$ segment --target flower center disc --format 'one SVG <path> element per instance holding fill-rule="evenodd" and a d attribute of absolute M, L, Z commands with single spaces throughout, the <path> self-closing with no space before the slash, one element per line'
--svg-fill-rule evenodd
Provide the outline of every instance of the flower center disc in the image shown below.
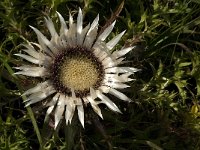
<path fill-rule="evenodd" d="M 82 91 L 86 90 L 95 85 L 98 79 L 98 73 L 97 69 L 94 64 L 90 59 L 82 57 L 80 58 L 76 57 L 78 58 L 66 58 L 66 59 L 61 67 L 60 74 L 60 80 L 61 82 L 64 86 L 73 88 L 76 92 L 78 90 Z"/>
<path fill-rule="evenodd" d="M 70 96 L 72 93 L 71 94 L 71 89 L 73 88 L 77 97 L 82 97 L 86 96 L 90 94 L 90 87 L 96 89 L 100 86 L 102 81 L 104 77 L 104 69 L 102 64 L 98 59 L 93 53 L 92 51 L 87 49 L 88 48 L 80 47 L 70 47 L 68 48 L 63 50 L 58 54 L 55 57 L 55 59 L 51 67 L 51 76 L 50 78 L 53 84 L 55 89 L 59 92 L 66 94 Z"/>

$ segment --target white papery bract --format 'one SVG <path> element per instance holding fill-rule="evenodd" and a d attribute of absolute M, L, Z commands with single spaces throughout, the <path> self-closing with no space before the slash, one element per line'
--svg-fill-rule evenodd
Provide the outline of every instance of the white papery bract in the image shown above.
<path fill-rule="evenodd" d="M 119 41 L 125 32 L 125 30 L 106 43 L 105 40 L 111 32 L 115 24 L 115 21 L 109 26 L 98 36 L 98 26 L 99 16 L 96 17 L 92 23 L 83 28 L 82 10 L 79 9 L 77 20 L 77 23 L 74 23 L 72 16 L 69 16 L 69 24 L 68 27 L 63 17 L 57 12 L 58 17 L 60 21 L 60 29 L 59 34 L 56 30 L 52 21 L 49 17 L 45 18 L 46 25 L 51 35 L 51 39 L 46 38 L 39 30 L 31 26 L 38 38 L 38 43 L 29 42 L 23 46 L 27 49 L 24 49 L 25 54 L 15 54 L 29 62 L 30 62 L 30 65 L 25 65 L 15 68 L 21 71 L 16 72 L 15 74 L 41 78 L 43 82 L 40 83 L 23 93 L 27 98 L 25 102 L 26 106 L 39 102 L 48 98 L 52 99 L 45 105 L 48 107 L 46 114 L 47 118 L 53 111 L 55 115 L 55 128 L 57 127 L 61 119 L 65 117 L 66 124 L 71 123 L 75 111 L 77 108 L 79 120 L 84 128 L 84 106 L 89 103 L 95 112 L 102 118 L 103 118 L 99 104 L 103 103 L 111 110 L 117 112 L 121 112 L 117 106 L 107 97 L 108 93 L 124 101 L 132 101 L 127 96 L 118 90 L 129 87 L 128 82 L 134 80 L 129 77 L 139 70 L 132 67 L 120 67 L 125 58 L 124 55 L 131 51 L 134 47 L 127 47 L 120 50 L 113 50 L 115 46 Z"/>

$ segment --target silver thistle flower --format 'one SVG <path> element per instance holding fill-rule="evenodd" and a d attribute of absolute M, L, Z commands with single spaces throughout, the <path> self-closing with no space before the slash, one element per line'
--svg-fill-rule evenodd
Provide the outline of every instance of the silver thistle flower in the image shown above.
<path fill-rule="evenodd" d="M 113 49 L 125 32 L 124 31 L 113 38 L 113 39 L 106 43 L 105 40 L 111 32 L 115 24 L 115 21 L 109 26 L 97 37 L 99 16 L 97 16 L 90 26 L 89 23 L 84 29 L 83 26 L 82 12 L 80 8 L 79 10 L 77 19 L 77 23 L 74 23 L 71 14 L 69 18 L 69 28 L 68 28 L 64 19 L 61 14 L 57 13 L 61 24 L 60 33 L 58 34 L 51 19 L 49 17 L 44 19 L 51 36 L 51 40 L 49 40 L 37 29 L 31 26 L 37 35 L 39 43 L 27 42 L 29 43 L 23 45 L 27 48 L 23 51 L 27 54 L 15 54 L 35 65 L 25 65 L 15 68 L 21 71 L 14 73 L 16 74 L 34 77 L 39 77 L 45 80 L 22 94 L 27 96 L 26 106 L 36 103 L 45 99 L 51 97 L 51 101 L 47 104 L 48 110 L 47 108 L 46 117 L 55 109 L 55 128 L 56 128 L 64 113 L 66 124 L 71 123 L 75 110 L 77 107 L 79 120 L 84 128 L 84 110 L 83 105 L 89 103 L 95 112 L 102 118 L 103 118 L 101 111 L 98 105 L 101 103 L 105 104 L 110 109 L 116 112 L 120 112 L 119 108 L 103 93 L 109 93 L 124 101 L 131 101 L 128 97 L 116 89 L 122 89 L 130 87 L 124 83 L 134 80 L 128 77 L 138 71 L 138 69 L 131 67 L 119 67 L 118 65 L 122 63 L 124 59 L 124 55 L 133 49 L 133 47 L 124 48 L 112 52 Z"/>

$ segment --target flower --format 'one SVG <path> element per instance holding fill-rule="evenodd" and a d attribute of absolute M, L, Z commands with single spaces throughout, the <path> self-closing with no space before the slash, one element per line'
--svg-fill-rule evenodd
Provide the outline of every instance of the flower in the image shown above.
<path fill-rule="evenodd" d="M 68 28 L 65 21 L 61 14 L 57 12 L 61 25 L 59 35 L 57 32 L 52 21 L 49 17 L 45 18 L 46 25 L 51 35 L 51 39 L 49 40 L 37 29 L 31 26 L 30 26 L 37 35 L 38 43 L 30 42 L 23 45 L 27 49 L 23 50 L 26 54 L 14 54 L 32 63 L 31 65 L 25 65 L 15 68 L 21 70 L 15 73 L 15 74 L 42 78 L 42 82 L 38 84 L 34 87 L 24 92 L 22 95 L 28 96 L 25 102 L 25 107 L 46 99 L 50 96 L 51 100 L 46 105 L 48 108 L 46 113 L 46 117 L 54 111 L 55 123 L 55 129 L 63 116 L 65 116 L 66 124 L 71 123 L 75 110 L 77 107 L 79 120 L 84 128 L 84 106 L 89 103 L 95 112 L 102 118 L 103 118 L 101 111 L 98 105 L 102 103 L 106 105 L 110 109 L 116 112 L 120 112 L 119 108 L 104 94 L 109 93 L 124 101 L 132 101 L 128 97 L 116 89 L 122 89 L 130 87 L 124 83 L 134 80 L 128 77 L 138 71 L 138 69 L 131 67 L 122 67 L 117 65 L 122 64 L 124 59 L 124 55 L 133 49 L 133 47 L 123 48 L 120 50 L 113 51 L 113 49 L 125 32 L 125 30 L 106 43 L 105 40 L 111 32 L 115 24 L 115 21 L 109 26 L 98 36 L 98 28 L 99 14 L 92 23 L 83 28 L 83 21 L 82 10 L 79 9 L 77 20 L 75 24 L 71 15 L 69 17 L 69 26 Z"/>

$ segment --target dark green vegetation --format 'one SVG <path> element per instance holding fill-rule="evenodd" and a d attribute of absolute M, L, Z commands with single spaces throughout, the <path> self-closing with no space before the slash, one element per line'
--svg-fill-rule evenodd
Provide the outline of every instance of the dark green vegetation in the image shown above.
<path fill-rule="evenodd" d="M 0 5 L 0 114 L 0 149 L 18 150 L 29 149 L 39 149 L 42 145 L 43 149 L 110 149 L 123 150 L 127 149 L 142 150 L 159 150 L 164 149 L 169 150 L 173 149 L 184 150 L 196 150 L 200 149 L 200 53 L 200 0 L 128 0 L 124 1 L 112 0 L 82 0 L 78 1 L 62 0 L 51 0 L 34 1 L 26 0 L 22 1 L 16 0 L 1 0 Z M 31 107 L 24 108 L 23 100 L 20 96 L 23 91 L 31 87 L 39 81 L 36 79 L 13 75 L 14 72 L 13 67 L 18 66 L 24 62 L 12 54 L 18 53 L 23 47 L 19 45 L 27 40 L 32 41 L 37 41 L 35 33 L 30 29 L 29 25 L 36 27 L 44 33 L 48 33 L 44 23 L 44 16 L 48 15 L 52 17 L 54 22 L 59 22 L 56 16 L 56 11 L 60 12 L 67 21 L 69 9 L 75 17 L 77 14 L 78 7 L 82 7 L 85 17 L 85 24 L 92 21 L 99 12 L 100 18 L 100 30 L 102 30 L 111 22 L 117 18 L 117 22 L 114 30 L 110 38 L 116 34 L 126 29 L 126 33 L 118 46 L 119 48 L 123 45 L 136 45 L 137 47 L 134 51 L 126 56 L 132 66 L 142 69 L 142 71 L 135 74 L 136 81 L 131 83 L 131 88 L 124 90 L 127 95 L 132 98 L 133 102 L 129 104 L 113 98 L 112 99 L 119 107 L 124 114 L 116 114 L 112 112 L 105 107 L 101 106 L 103 112 L 104 120 L 99 119 L 89 108 L 85 109 L 85 129 L 82 128 L 75 114 L 72 125 L 66 127 L 64 121 L 60 128 L 59 132 L 53 132 L 50 126 L 44 123 L 44 116 L 46 112 L 45 108 L 38 107 L 37 104 Z"/>

